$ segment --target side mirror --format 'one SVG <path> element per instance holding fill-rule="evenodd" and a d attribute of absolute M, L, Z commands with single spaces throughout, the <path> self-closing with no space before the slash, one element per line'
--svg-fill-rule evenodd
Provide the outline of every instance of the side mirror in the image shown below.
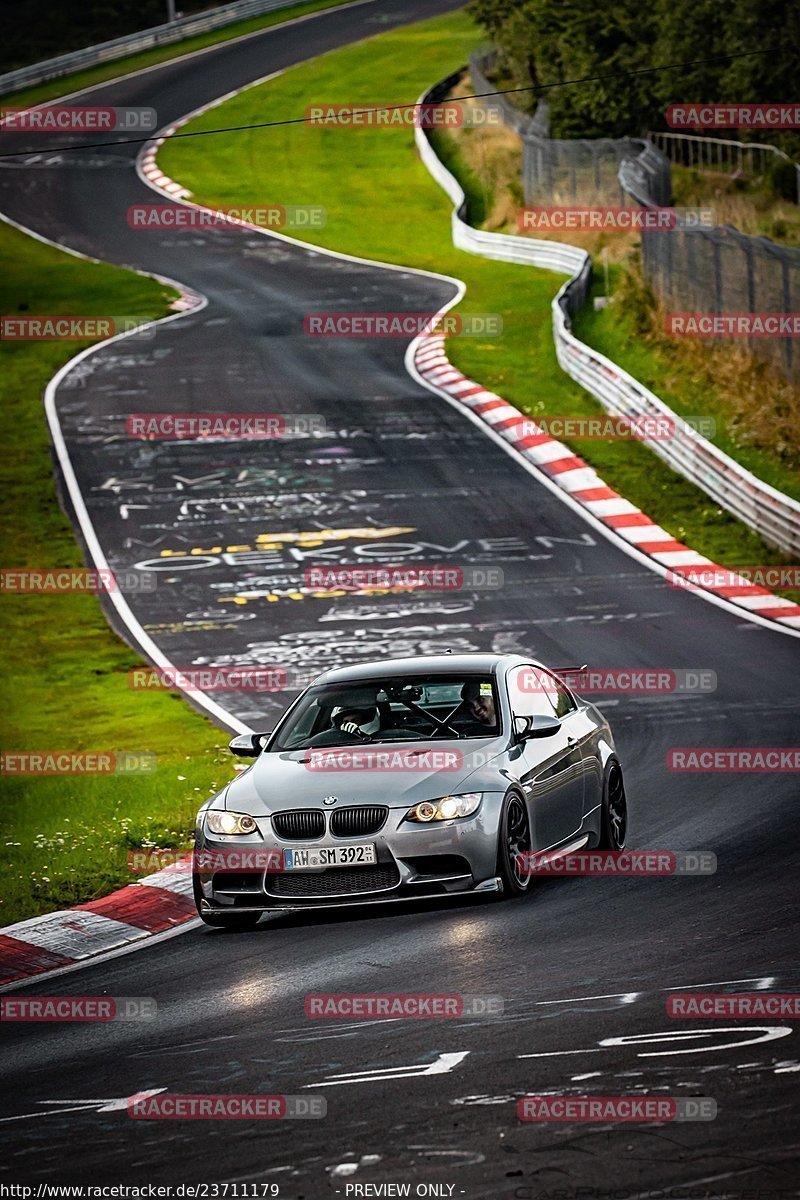
<path fill-rule="evenodd" d="M 263 733 L 248 733 L 235 736 L 229 743 L 229 751 L 239 757 L 257 757 L 261 752 L 269 734 Z"/>
<path fill-rule="evenodd" d="M 517 740 L 523 742 L 531 738 L 539 738 L 552 736 L 560 730 L 562 722 L 554 717 L 536 715 L 538 716 L 514 717 L 514 729 Z"/>

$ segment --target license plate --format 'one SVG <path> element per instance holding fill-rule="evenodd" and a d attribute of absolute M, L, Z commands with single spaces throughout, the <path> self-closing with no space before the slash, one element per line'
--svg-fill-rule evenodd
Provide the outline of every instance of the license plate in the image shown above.
<path fill-rule="evenodd" d="M 377 862 L 375 844 L 358 844 L 354 845 L 333 847 L 293 848 L 284 850 L 284 870 L 309 870 L 358 865 L 373 865 Z"/>

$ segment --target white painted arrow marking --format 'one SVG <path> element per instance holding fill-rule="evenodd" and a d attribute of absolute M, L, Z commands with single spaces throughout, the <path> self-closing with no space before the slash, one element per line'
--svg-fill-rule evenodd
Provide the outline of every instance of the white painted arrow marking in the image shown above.
<path fill-rule="evenodd" d="M 165 1087 L 138 1092 L 128 1097 L 110 1098 L 100 1099 L 52 1100 L 40 1101 L 39 1104 L 63 1106 L 49 1111 L 41 1111 L 0 1118 L 0 1123 L 26 1119 L 68 1114 L 75 1112 L 94 1110 L 100 1112 L 107 1112 L 127 1110 L 130 1103 L 134 1101 L 143 1099 L 167 1091 Z"/>
<path fill-rule="evenodd" d="M 471 1052 L 465 1052 L 441 1053 L 432 1064 L 415 1064 L 405 1067 L 395 1067 L 333 1075 L 318 1083 L 303 1085 L 307 1088 L 321 1086 L 335 1086 L 355 1083 L 410 1078 L 449 1073 Z"/>
<path fill-rule="evenodd" d="M 622 1004 L 630 1004 L 635 1003 L 638 998 L 643 993 L 637 992 L 628 992 L 626 993 L 604 994 L 591 996 L 587 996 L 554 1000 L 541 1001 L 535 1002 L 539 1006 L 555 1005 L 565 1003 L 578 1003 L 602 999 L 619 999 Z"/>

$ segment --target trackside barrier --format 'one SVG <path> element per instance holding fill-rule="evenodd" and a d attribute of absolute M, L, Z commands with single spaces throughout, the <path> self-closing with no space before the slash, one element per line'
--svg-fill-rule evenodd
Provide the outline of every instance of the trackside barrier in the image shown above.
<path fill-rule="evenodd" d="M 81 69 L 121 58 L 133 53 L 182 40 L 196 34 L 207 32 L 244 19 L 295 5 L 298 0 L 236 0 L 236 2 L 104 42 L 0 75 L 0 95 L 66 75 Z"/>
<path fill-rule="evenodd" d="M 630 418 L 656 416 L 672 420 L 676 433 L 671 439 L 641 438 L 657 456 L 698 486 L 718 504 L 762 536 L 765 541 L 788 554 L 800 554 L 800 503 L 758 479 L 685 423 L 666 404 L 615 363 L 576 338 L 571 331 L 571 318 L 588 297 L 592 270 L 591 256 L 581 248 L 544 240 L 477 230 L 466 223 L 466 198 L 459 183 L 438 158 L 423 127 L 415 127 L 415 140 L 423 164 L 455 205 L 451 220 L 453 241 L 459 249 L 496 260 L 523 263 L 571 275 L 552 301 L 554 342 L 559 365 L 612 415 Z M 462 75 L 458 71 L 425 91 L 418 104 L 440 103 Z"/>
<path fill-rule="evenodd" d="M 623 164 L 634 164 L 638 174 L 647 180 L 647 191 L 657 206 L 669 205 L 671 197 L 671 171 L 668 159 L 650 139 L 633 137 L 553 138 L 550 132 L 550 110 L 547 101 L 539 99 L 534 115 L 526 114 L 506 95 L 489 95 L 485 101 L 522 140 L 522 184 L 526 205 L 572 203 L 593 204 L 624 203 L 625 188 L 619 172 Z M 469 71 L 475 91 L 481 96 L 497 90 L 489 77 L 497 62 L 497 50 L 473 53 L 469 61 Z"/>

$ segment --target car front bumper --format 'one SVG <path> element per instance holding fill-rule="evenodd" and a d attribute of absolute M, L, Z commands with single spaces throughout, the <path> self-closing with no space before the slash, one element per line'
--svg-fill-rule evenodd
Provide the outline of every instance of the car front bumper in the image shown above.
<path fill-rule="evenodd" d="M 214 854 L 234 851 L 282 854 L 288 846 L 347 845 L 355 841 L 375 843 L 377 863 L 373 866 L 331 867 L 316 871 L 238 871 L 202 870 L 195 872 L 195 895 L 201 912 L 208 915 L 236 912 L 266 912 L 392 902 L 503 890 L 496 875 L 497 833 L 503 794 L 484 793 L 480 808 L 472 817 L 422 825 L 403 820 L 406 809 L 391 809 L 385 825 L 378 833 L 356 839 L 327 837 L 318 841 L 286 841 L 275 836 L 268 820 L 259 820 L 260 839 L 215 838 L 202 825 L 197 834 L 196 851 Z"/>

